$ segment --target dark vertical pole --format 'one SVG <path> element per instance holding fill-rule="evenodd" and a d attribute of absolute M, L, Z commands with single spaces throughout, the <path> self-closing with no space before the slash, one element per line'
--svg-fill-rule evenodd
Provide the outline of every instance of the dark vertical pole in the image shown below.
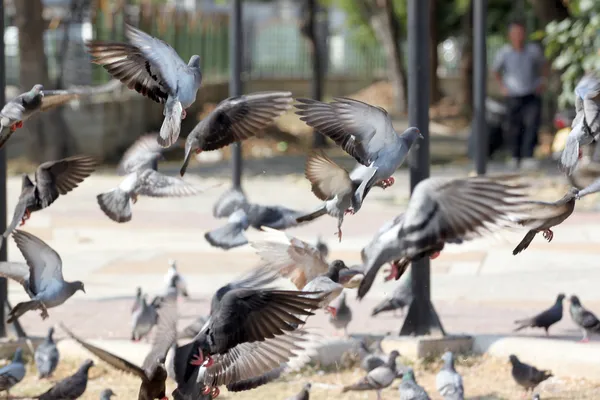
<path fill-rule="evenodd" d="M 4 27 L 5 19 L 4 1 L 0 1 L 0 40 L 2 41 L 0 47 L 0 105 L 3 107 L 6 101 L 5 96 L 6 81 L 5 70 L 5 58 Z M 6 228 L 6 212 L 7 208 L 6 199 L 6 155 L 5 151 L 6 147 L 3 147 L 0 151 L 0 228 L 3 232 Z M 7 303 L 8 290 L 6 278 L 0 278 L 0 337 L 6 337 L 7 332 L 6 327 L 5 306 Z M 0 261 L 7 261 L 7 247 L 6 243 L 0 250 Z"/>
<path fill-rule="evenodd" d="M 242 9 L 242 0 L 233 0 L 230 21 L 230 41 L 229 45 L 230 55 L 230 77 L 229 88 L 230 96 L 238 96 L 242 94 L 242 82 L 241 78 L 242 70 L 243 44 Z M 233 181 L 233 186 L 237 188 L 241 188 L 242 163 L 242 149 L 240 141 L 232 144 L 232 159 Z"/>
<path fill-rule="evenodd" d="M 486 119 L 486 110 L 485 103 L 487 92 L 487 67 L 486 44 L 486 35 L 487 31 L 486 26 L 487 0 L 477 0 L 473 2 L 474 11 L 473 36 L 474 43 L 473 50 L 474 73 L 473 78 L 474 95 L 473 102 L 474 106 L 473 125 L 473 130 L 475 147 L 475 165 L 477 174 L 482 175 L 486 173 L 488 150 L 488 133 Z"/>
<path fill-rule="evenodd" d="M 430 82 L 429 59 L 430 55 L 429 48 L 430 0 L 408 0 L 408 105 L 409 125 L 418 127 L 424 138 L 419 140 L 417 150 L 412 152 L 410 162 L 410 184 L 412 192 L 417 184 L 423 180 L 428 178 L 430 173 L 429 166 L 429 88 Z M 403 326 L 400 335 L 425 335 L 431 333 L 432 326 L 444 332 L 430 300 L 430 260 L 426 257 L 411 264 L 411 283 L 413 294 L 413 299 Z"/>
<path fill-rule="evenodd" d="M 323 97 L 324 81 L 324 64 L 328 59 L 324 52 L 323 40 L 325 39 L 322 24 L 323 12 L 317 0 L 308 0 L 309 35 L 312 43 L 312 70 L 311 97 L 316 100 L 321 101 Z M 313 147 L 318 148 L 326 146 L 326 137 L 319 132 L 315 130 L 313 134 Z"/>

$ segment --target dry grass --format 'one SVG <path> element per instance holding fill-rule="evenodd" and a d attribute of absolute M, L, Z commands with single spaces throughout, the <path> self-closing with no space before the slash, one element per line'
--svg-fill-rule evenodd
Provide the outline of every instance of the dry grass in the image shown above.
<path fill-rule="evenodd" d="M 310 381 L 313 385 L 310 398 L 314 400 L 323 400 L 336 399 L 345 400 L 376 399 L 374 392 L 351 392 L 342 394 L 341 389 L 344 384 L 349 384 L 361 378 L 363 374 L 359 368 L 329 373 L 311 370 L 290 374 L 278 381 L 251 391 L 239 393 L 229 393 L 224 389 L 219 399 L 253 400 L 260 399 L 284 399 L 298 392 L 305 383 Z M 510 400 L 526 398 L 523 391 L 511 380 L 509 362 L 486 356 L 460 357 L 457 361 L 457 369 L 463 376 L 467 398 L 471 400 Z M 88 389 L 82 400 L 97 399 L 102 390 L 109 387 L 117 394 L 119 399 L 137 399 L 138 380 L 132 376 L 115 371 L 101 362 L 91 369 Z M 537 387 L 542 399 L 547 400 L 551 399 L 596 400 L 600 398 L 600 384 L 580 379 L 567 379 L 554 377 Z M 441 365 L 438 361 L 430 363 L 421 363 L 415 366 L 417 380 L 428 392 L 433 400 L 441 399 L 435 389 L 435 376 Z M 13 396 L 29 396 L 39 394 L 51 387 L 51 382 L 37 380 L 34 369 L 30 364 L 27 377 L 10 392 Z M 63 378 L 73 373 L 79 365 L 80 360 L 62 360 L 52 381 Z M 400 382 L 398 381 L 383 392 L 383 399 L 398 399 L 397 388 Z M 169 382 L 169 394 L 173 387 L 173 383 Z"/>

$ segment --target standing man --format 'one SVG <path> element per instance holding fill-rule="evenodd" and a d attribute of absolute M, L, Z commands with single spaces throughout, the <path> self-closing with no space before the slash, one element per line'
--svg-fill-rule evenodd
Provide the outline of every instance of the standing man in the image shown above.
<path fill-rule="evenodd" d="M 535 146 L 537 145 L 541 116 L 541 94 L 545 88 L 546 79 L 548 74 L 548 67 L 541 48 L 536 44 L 526 42 L 526 29 L 524 23 L 515 21 L 510 24 L 508 36 L 510 44 L 506 44 L 497 54 L 493 67 L 495 78 L 499 82 L 502 94 L 506 97 L 508 110 L 510 143 L 512 148 L 512 158 L 509 165 L 513 168 L 534 169 L 538 167 L 538 162 L 533 158 Z"/>

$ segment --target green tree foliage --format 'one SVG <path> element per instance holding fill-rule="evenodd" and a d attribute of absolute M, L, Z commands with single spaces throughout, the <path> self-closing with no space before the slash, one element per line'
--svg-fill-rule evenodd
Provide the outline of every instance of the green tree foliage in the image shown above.
<path fill-rule="evenodd" d="M 546 26 L 545 30 L 536 34 L 544 39 L 547 55 L 552 61 L 552 67 L 560 72 L 562 84 L 558 100 L 561 107 L 571 106 L 575 103 L 574 90 L 577 83 L 586 72 L 593 71 L 600 71 L 600 1 L 596 0 L 569 1 L 569 9 L 571 17 L 560 21 L 553 21 Z"/>

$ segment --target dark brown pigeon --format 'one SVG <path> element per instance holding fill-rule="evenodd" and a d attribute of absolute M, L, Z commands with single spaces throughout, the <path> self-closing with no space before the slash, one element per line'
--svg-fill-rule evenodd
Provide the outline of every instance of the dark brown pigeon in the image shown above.
<path fill-rule="evenodd" d="M 516 382 L 526 390 L 529 391 L 533 391 L 540 383 L 553 376 L 549 371 L 543 370 L 539 370 L 532 366 L 522 362 L 514 355 L 510 355 L 509 359 L 512 365 L 512 376 Z"/>
<path fill-rule="evenodd" d="M 94 365 L 93 361 L 88 359 L 80 367 L 76 373 L 58 382 L 46 392 L 34 398 L 41 400 L 74 400 L 83 395 L 87 387 L 89 369 Z"/>

